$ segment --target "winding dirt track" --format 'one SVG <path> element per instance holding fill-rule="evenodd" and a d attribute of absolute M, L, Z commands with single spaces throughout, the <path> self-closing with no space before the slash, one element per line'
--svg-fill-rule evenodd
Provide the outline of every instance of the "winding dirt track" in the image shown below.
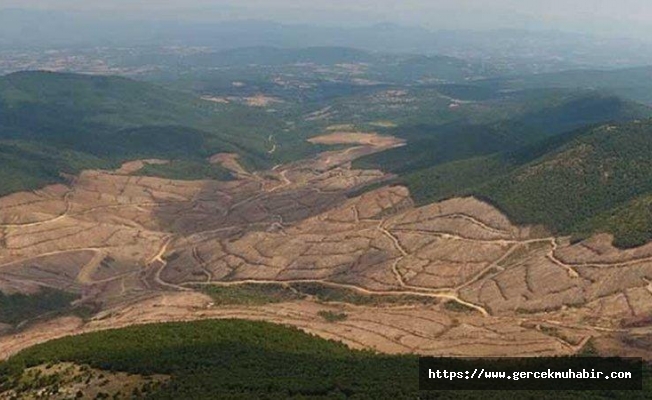
<path fill-rule="evenodd" d="M 0 224 L 0 228 L 20 228 L 37 227 L 46 224 L 50 223 L 54 223 L 67 217 L 70 212 L 72 207 L 72 203 L 70 200 L 70 196 L 72 195 L 72 191 L 70 191 L 65 193 L 63 200 L 66 205 L 65 211 L 59 215 L 53 217 L 42 221 L 38 221 L 26 223 L 8 224 Z"/>
<path fill-rule="evenodd" d="M 417 353 L 450 356 L 485 356 L 569 354 L 579 351 L 590 338 L 614 340 L 615 335 L 646 335 L 652 333 L 645 324 L 652 314 L 652 245 L 629 251 L 616 251 L 604 236 L 571 246 L 567 239 L 535 234 L 533 228 L 516 226 L 494 208 L 473 198 L 453 199 L 416 209 L 406 187 L 383 187 L 355 196 L 358 189 L 390 177 L 380 171 L 351 170 L 350 162 L 359 156 L 403 145 L 396 139 L 370 134 L 334 132 L 313 142 L 356 144 L 346 150 L 325 152 L 311 159 L 252 173 L 237 168 L 238 179 L 231 182 L 185 182 L 126 175 L 113 171 L 85 171 L 66 188 L 56 186 L 41 193 L 17 194 L 0 200 L 0 259 L 0 290 L 32 292 L 44 286 L 79 292 L 82 303 L 101 305 L 101 312 L 87 323 L 71 317 L 39 322 L 20 333 L 0 337 L 0 358 L 31 345 L 66 335 L 143 323 L 218 318 L 260 319 L 297 326 L 307 331 L 357 347 L 395 353 Z M 217 306 L 197 288 L 210 286 L 235 288 L 253 284 L 280 285 L 312 284 L 322 288 L 379 299 L 377 304 L 356 305 L 345 301 L 323 302 L 311 294 L 292 301 L 257 306 Z M 347 320 L 330 324 L 318 315 L 326 309 L 347 313 Z M 221 156 L 218 161 L 234 161 L 233 155 Z"/>

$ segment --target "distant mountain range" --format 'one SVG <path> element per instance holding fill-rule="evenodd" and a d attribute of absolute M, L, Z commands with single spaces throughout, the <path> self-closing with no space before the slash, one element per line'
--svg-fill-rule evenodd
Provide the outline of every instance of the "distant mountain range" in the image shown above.
<path fill-rule="evenodd" d="M 373 51 L 424 54 L 438 54 L 489 61 L 500 64 L 517 72 L 555 71 L 575 67 L 621 67 L 652 64 L 652 44 L 630 40 L 610 39 L 551 31 L 500 30 L 496 31 L 431 31 L 423 28 L 401 26 L 387 23 L 355 28 L 322 27 L 310 25 L 288 25 L 263 21 L 247 21 L 204 23 L 192 23 L 161 21 L 144 21 L 90 18 L 73 14 L 4 9 L 0 14 L 0 48 L 102 46 L 206 46 L 217 50 L 244 47 L 272 46 L 277 47 L 308 47 L 321 46 L 352 47 Z"/>

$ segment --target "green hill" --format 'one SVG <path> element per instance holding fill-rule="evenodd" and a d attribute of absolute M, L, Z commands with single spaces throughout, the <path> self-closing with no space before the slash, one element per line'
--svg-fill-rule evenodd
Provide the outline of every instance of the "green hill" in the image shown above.
<path fill-rule="evenodd" d="M 607 231 L 616 234 L 616 244 L 625 247 L 640 245 L 652 239 L 652 224 L 644 202 L 640 204 L 636 201 L 642 196 L 649 196 L 652 192 L 652 120 L 615 126 L 608 125 L 590 130 L 557 149 L 527 164 L 483 187 L 479 192 L 497 204 L 518 222 L 544 224 L 561 233 L 580 235 L 593 232 Z"/>
<path fill-rule="evenodd" d="M 515 150 L 451 162 L 405 174 L 402 179 L 411 189 L 418 201 L 422 203 L 457 195 L 474 195 L 492 203 L 508 214 L 514 222 L 525 224 L 542 224 L 558 233 L 583 237 L 594 232 L 609 232 L 615 234 L 615 244 L 621 247 L 630 247 L 643 244 L 652 239 L 652 120 L 582 129 Z"/>
<path fill-rule="evenodd" d="M 652 114 L 651 108 L 600 91 L 568 89 L 532 89 L 509 92 L 492 92 L 485 87 L 469 85 L 439 85 L 436 89 L 440 95 L 449 96 L 454 108 L 449 113 L 438 108 L 431 116 L 411 113 L 412 123 L 407 119 L 387 132 L 407 139 L 407 145 L 357 160 L 353 166 L 380 168 L 398 174 L 400 181 L 408 185 L 416 202 L 424 204 L 455 196 L 474 195 L 489 201 L 508 214 L 513 221 L 522 224 L 543 224 L 554 232 L 582 237 L 595 232 L 611 232 L 616 236 L 615 244 L 624 248 L 639 245 L 652 239 L 652 211 L 646 211 L 652 194 L 652 179 L 648 178 L 652 126 L 651 122 L 631 123 L 627 121 L 647 120 Z"/>
<path fill-rule="evenodd" d="M 649 151 L 652 144 L 652 122 L 622 124 L 650 117 L 652 111 L 648 107 L 597 91 L 554 89 L 535 89 L 506 93 L 490 92 L 471 85 L 446 85 L 439 90 L 454 96 L 481 99 L 460 104 L 460 115 L 450 122 L 437 124 L 431 116 L 428 123 L 405 123 L 388 131 L 407 140 L 407 145 L 357 160 L 353 166 L 381 168 L 399 175 L 398 181 L 407 185 L 416 201 L 421 205 L 455 196 L 473 195 L 486 200 L 504 211 L 515 223 L 544 225 L 554 232 L 582 237 L 595 232 L 611 232 L 616 236 L 615 244 L 624 248 L 639 245 L 652 239 L 652 211 L 646 211 L 652 194 L 652 179 L 648 178 L 650 170 Z M 586 128 L 612 122 L 621 124 L 603 128 Z"/>
<path fill-rule="evenodd" d="M 0 194 L 37 187 L 46 183 L 59 181 L 59 172 L 75 173 L 84 168 L 111 167 L 129 159 L 149 157 L 168 158 L 198 162 L 217 152 L 236 152 L 242 155 L 246 163 L 257 166 L 265 166 L 272 161 L 267 160 L 267 137 L 286 127 L 279 120 L 264 111 L 244 106 L 218 104 L 200 100 L 190 95 L 171 91 L 155 85 L 117 77 L 107 77 L 41 72 L 22 72 L 0 77 Z"/>
<path fill-rule="evenodd" d="M 412 123 L 408 120 L 388 132 L 407 139 L 406 146 L 360 159 L 355 165 L 376 167 L 402 174 L 409 173 L 449 162 L 507 151 L 512 151 L 562 133 L 592 124 L 614 121 L 626 121 L 652 116 L 650 108 L 599 92 L 591 91 L 529 90 L 502 96 L 494 99 L 466 104 L 452 122 L 435 123 L 433 118 L 428 116 L 419 117 L 424 123 L 415 118 Z M 464 91 L 467 95 L 470 90 L 467 86 Z"/>
<path fill-rule="evenodd" d="M 574 70 L 550 73 L 527 75 L 514 78 L 505 78 L 493 79 L 476 83 L 480 85 L 506 90 L 541 88 L 591 88 L 609 91 L 629 99 L 652 105 L 652 66 L 612 70 Z"/>
<path fill-rule="evenodd" d="M 52 379 L 26 378 L 23 374 L 24 369 L 33 366 L 68 361 L 110 371 L 122 371 L 140 375 L 165 374 L 170 376 L 170 380 L 160 385 L 149 385 L 147 392 L 134 393 L 137 398 L 160 399 L 374 399 L 502 399 L 511 397 L 549 399 L 599 399 L 614 398 L 643 399 L 648 395 L 647 375 L 644 391 L 589 391 L 545 392 L 523 391 L 516 393 L 501 391 L 446 391 L 418 392 L 418 357 L 414 355 L 399 356 L 352 350 L 340 343 L 311 336 L 297 329 L 263 322 L 222 320 L 179 323 L 153 324 L 67 337 L 29 348 L 0 365 L 0 392 L 7 389 L 18 389 L 19 395 L 44 389 L 53 390 L 58 388 L 57 376 Z M 132 393 L 121 393 L 120 398 L 131 398 Z"/>

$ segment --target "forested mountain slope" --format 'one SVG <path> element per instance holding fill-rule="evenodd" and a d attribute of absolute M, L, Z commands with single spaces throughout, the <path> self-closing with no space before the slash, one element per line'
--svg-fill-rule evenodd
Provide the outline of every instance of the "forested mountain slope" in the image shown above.
<path fill-rule="evenodd" d="M 261 110 L 233 104 L 219 104 L 200 100 L 190 95 L 175 92 L 150 84 L 117 77 L 107 77 L 41 72 L 23 72 L 0 77 L 0 194 L 27 189 L 58 180 L 60 172 L 74 173 L 84 168 L 110 167 L 129 159 L 156 157 L 200 161 L 217 152 L 235 152 L 245 156 L 246 161 L 255 165 L 266 165 L 267 141 L 268 135 L 280 130 L 282 125 L 279 120 Z"/>
<path fill-rule="evenodd" d="M 422 202 L 456 195 L 471 194 L 490 201 L 504 211 L 517 223 L 544 225 L 558 233 L 582 237 L 595 232 L 610 232 L 616 235 L 615 244 L 622 247 L 641 245 L 652 239 L 652 212 L 650 208 L 652 187 L 652 119 L 622 124 L 610 124 L 579 130 L 516 150 L 451 162 L 408 174 L 403 178 L 411 187 L 414 195 Z"/>
<path fill-rule="evenodd" d="M 463 103 L 457 110 L 454 118 L 441 111 L 440 124 L 432 117 L 429 122 L 426 117 L 414 118 L 413 122 L 406 121 L 389 132 L 407 140 L 406 146 L 370 156 L 357 161 L 359 165 L 380 167 L 403 174 L 449 162 L 500 152 L 512 151 L 567 132 L 590 125 L 616 121 L 628 121 L 652 116 L 652 109 L 601 92 L 591 91 L 580 91 L 530 90 L 482 101 Z M 467 88 L 463 91 L 467 93 L 473 89 Z"/>
<path fill-rule="evenodd" d="M 525 75 L 517 77 L 490 79 L 481 83 L 480 85 L 506 90 L 533 88 L 593 88 L 610 91 L 623 97 L 648 104 L 652 104 L 652 66 L 610 70 L 573 70 L 549 73 Z"/>

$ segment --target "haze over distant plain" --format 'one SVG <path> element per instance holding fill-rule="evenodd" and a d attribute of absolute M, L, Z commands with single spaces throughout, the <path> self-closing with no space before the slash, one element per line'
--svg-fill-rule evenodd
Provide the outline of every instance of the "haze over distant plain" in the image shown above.
<path fill-rule="evenodd" d="M 389 22 L 435 29 L 552 29 L 617 37 L 630 37 L 648 41 L 652 36 L 652 8 L 647 0 L 530 0 L 402 0 L 357 0 L 353 2 L 345 0 L 314 0 L 307 2 L 292 0 L 228 0 L 219 1 L 189 0 L 182 2 L 171 0 L 134 1 L 124 0 L 113 0 L 109 2 L 100 0 L 0 0 L 0 10 L 10 8 L 82 12 L 102 15 L 149 19 L 180 19 L 200 22 L 239 19 L 267 19 L 285 23 L 318 23 L 322 25 L 363 25 L 381 22 Z"/>

